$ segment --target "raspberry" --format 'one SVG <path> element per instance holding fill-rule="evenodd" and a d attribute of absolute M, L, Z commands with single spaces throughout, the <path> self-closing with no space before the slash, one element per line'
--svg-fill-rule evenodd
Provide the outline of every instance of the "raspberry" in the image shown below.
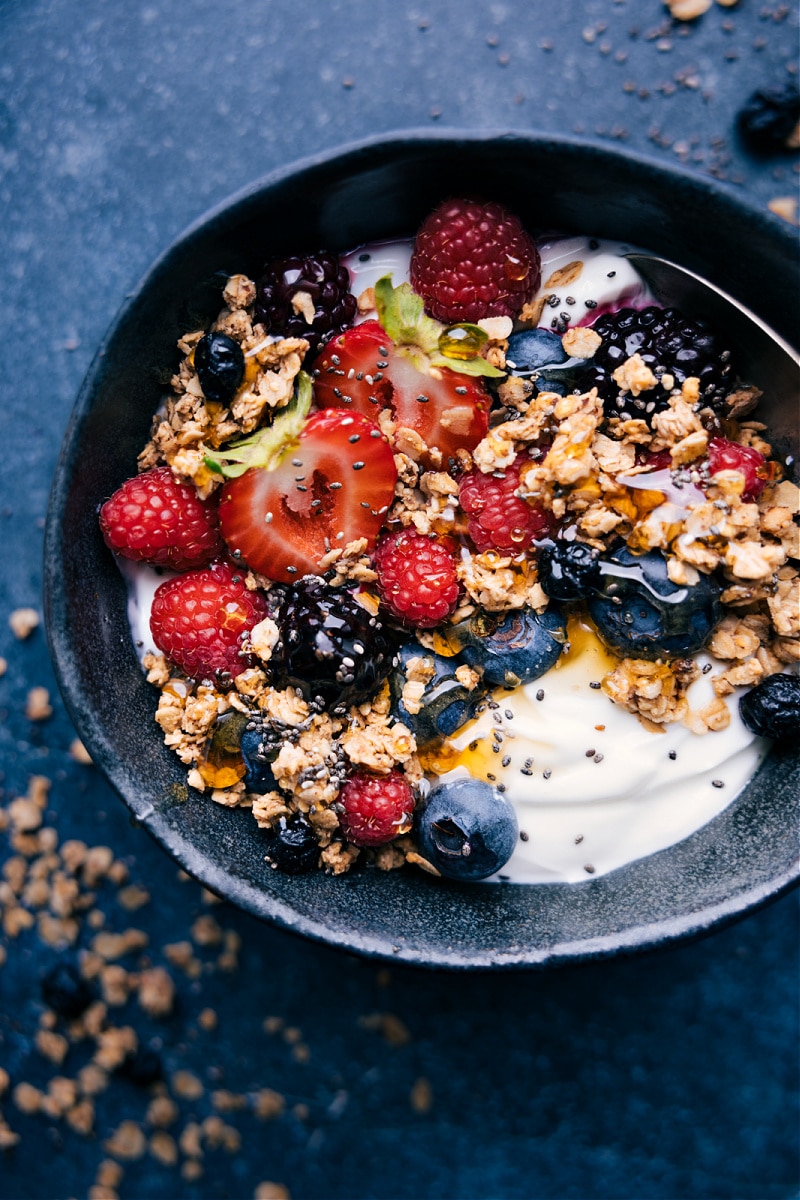
<path fill-rule="evenodd" d="M 459 489 L 460 505 L 468 515 L 468 533 L 479 551 L 498 550 L 514 553 L 528 550 L 534 541 L 549 531 L 550 525 L 548 513 L 530 504 L 516 494 L 519 483 L 520 468 L 528 459 L 519 454 L 514 462 L 504 470 L 488 475 L 476 469 L 462 477 Z"/>
<path fill-rule="evenodd" d="M 404 775 L 397 771 L 392 771 L 386 776 L 374 776 L 361 772 L 350 777 L 341 789 L 339 800 L 343 810 L 340 814 L 340 824 L 346 840 L 357 846 L 380 846 L 409 831 L 412 823 L 414 800 L 410 785 Z"/>
<path fill-rule="evenodd" d="M 418 628 L 434 628 L 455 610 L 460 595 L 454 556 L 443 542 L 408 528 L 389 535 L 379 542 L 374 555 L 374 565 L 378 575 L 378 587 L 383 603 L 390 612 L 405 625 Z"/>
<path fill-rule="evenodd" d="M 492 316 L 516 316 L 538 289 L 541 273 L 540 257 L 534 242 L 517 217 L 498 204 L 456 199 L 440 205 L 425 221 L 417 234 L 411 261 L 411 282 L 431 315 L 444 323 L 473 322 Z"/>
<path fill-rule="evenodd" d="M 747 502 L 755 500 L 764 488 L 766 479 L 760 476 L 759 471 L 763 469 L 766 461 L 765 457 L 753 447 L 744 446 L 724 438 L 712 438 L 708 444 L 708 468 L 711 475 L 725 470 L 738 471 L 744 476 L 745 486 L 741 498 Z"/>
<path fill-rule="evenodd" d="M 190 677 L 198 679 L 215 679 L 218 684 L 226 683 L 254 663 L 252 657 L 242 652 L 242 637 L 268 615 L 266 601 L 260 593 L 249 591 L 240 577 L 226 563 L 218 563 L 206 569 L 184 574 L 161 584 L 155 593 L 151 613 L 150 627 L 156 646 Z"/>
<path fill-rule="evenodd" d="M 352 325 L 357 309 L 356 297 L 350 292 L 350 273 L 334 253 L 321 252 L 305 257 L 294 256 L 270 263 L 258 282 L 255 316 L 270 331 L 287 336 L 301 337 L 309 341 L 309 353 L 313 353 L 332 336 Z M 299 292 L 310 298 L 313 316 L 310 322 L 301 308 L 292 303 Z"/>
<path fill-rule="evenodd" d="M 216 501 L 199 499 L 193 486 L 178 480 L 168 466 L 161 466 L 127 480 L 100 508 L 100 526 L 107 545 L 118 554 L 126 558 L 180 571 L 203 567 L 224 549 L 218 529 Z"/>

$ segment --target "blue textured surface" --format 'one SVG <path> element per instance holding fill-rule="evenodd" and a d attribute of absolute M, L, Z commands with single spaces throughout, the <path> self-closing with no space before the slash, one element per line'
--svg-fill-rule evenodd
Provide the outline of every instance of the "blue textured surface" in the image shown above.
<path fill-rule="evenodd" d="M 733 135 L 734 112 L 755 86 L 785 78 L 797 43 L 790 6 L 744 0 L 735 8 L 714 7 L 695 25 L 671 25 L 660 0 L 506 3 L 448 0 L 422 5 L 371 0 L 328 0 L 302 9 L 283 0 L 251 5 L 160 2 L 123 6 L 92 0 L 7 0 L 0 21 L 0 200 L 3 209 L 4 449 L 0 461 L 0 652 L 9 663 L 0 685 L 3 800 L 23 793 L 33 772 L 53 779 L 48 820 L 66 837 L 110 845 L 151 894 L 150 903 L 131 916 L 120 909 L 108 884 L 97 895 L 109 928 L 146 930 L 151 961 L 162 963 L 164 945 L 185 939 L 197 914 L 208 912 L 243 939 L 237 972 L 210 970 L 194 981 L 175 971 L 179 1002 L 172 1018 L 154 1022 L 131 1004 L 112 1015 L 160 1044 L 167 1072 L 187 1067 L 206 1084 L 203 1097 L 183 1101 L 173 1133 L 213 1112 L 210 1090 L 221 1087 L 243 1094 L 267 1085 L 286 1095 L 286 1115 L 262 1125 L 248 1110 L 225 1117 L 243 1135 L 240 1152 L 206 1151 L 203 1178 L 191 1183 L 147 1155 L 125 1167 L 121 1196 L 251 1196 L 259 1180 L 280 1180 L 299 1197 L 796 1197 L 798 1190 L 798 903 L 795 895 L 702 942 L 642 958 L 522 976 L 449 976 L 379 967 L 292 938 L 224 907 L 207 909 L 196 885 L 177 880 L 173 865 L 129 820 L 103 780 L 68 755 L 72 731 L 55 695 L 53 718 L 40 725 L 23 716 L 30 686 L 54 687 L 41 630 L 17 643 L 5 616 L 22 605 L 39 606 L 41 531 L 58 445 L 80 380 L 111 317 L 156 254 L 207 206 L 281 163 L 366 134 L 437 122 L 458 128 L 536 128 L 608 139 L 729 179 L 760 203 L 796 193 L 796 159 L 756 161 L 744 154 Z M 0 1160 L 0 1195 L 37 1197 L 88 1194 L 108 1135 L 124 1117 L 142 1122 L 148 1096 L 117 1079 L 96 1101 L 95 1134 L 85 1139 L 54 1118 L 21 1115 L 7 1094 L 0 1105 L 21 1143 Z M 79 1045 L 57 1070 L 35 1050 L 38 975 L 55 957 L 31 930 L 3 941 L 9 957 L 0 974 L 0 1061 L 12 1079 L 44 1087 L 54 1073 L 73 1077 L 87 1056 Z M 218 1013 L 218 1030 L 206 1033 L 196 1018 L 208 1006 Z M 283 1018 L 283 1032 L 263 1032 L 266 1015 Z"/>

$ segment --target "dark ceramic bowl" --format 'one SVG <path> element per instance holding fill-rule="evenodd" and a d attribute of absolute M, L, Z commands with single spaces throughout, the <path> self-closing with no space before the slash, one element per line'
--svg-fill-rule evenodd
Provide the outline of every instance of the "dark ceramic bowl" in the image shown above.
<path fill-rule="evenodd" d="M 643 159 L 573 140 L 511 134 L 408 133 L 355 145 L 278 171 L 202 218 L 161 257 L 118 315 L 87 376 L 71 418 L 57 467 L 46 536 L 46 612 L 51 650 L 66 704 L 91 755 L 138 819 L 184 868 L 215 892 L 249 911 L 291 930 L 356 952 L 438 967 L 511 967 L 574 961 L 654 946 L 710 929 L 783 892 L 797 877 L 798 754 L 773 754 L 741 796 L 707 827 L 671 848 L 596 879 L 573 885 L 455 885 L 408 870 L 386 874 L 366 869 L 334 880 L 319 874 L 298 878 L 275 874 L 264 862 L 260 832 L 247 811 L 227 811 L 184 788 L 184 772 L 153 724 L 157 696 L 140 671 L 128 632 L 124 584 L 98 532 L 96 508 L 132 472 L 161 392 L 161 381 L 177 363 L 176 338 L 218 311 L 220 272 L 256 272 L 267 257 L 322 246 L 343 250 L 369 240 L 409 234 L 436 203 L 449 195 L 479 192 L 512 206 L 532 230 L 557 229 L 625 239 L 675 260 L 715 281 L 791 340 L 798 299 L 795 239 L 789 227 L 708 181 Z"/>

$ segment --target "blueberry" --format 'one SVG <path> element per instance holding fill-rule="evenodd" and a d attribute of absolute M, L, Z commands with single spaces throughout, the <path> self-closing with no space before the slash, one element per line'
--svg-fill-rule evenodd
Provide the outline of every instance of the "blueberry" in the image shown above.
<path fill-rule="evenodd" d="M 563 348 L 561 337 L 556 333 L 537 328 L 514 333 L 509 337 L 506 357 L 509 368 L 513 374 L 523 376 L 550 365 L 562 364 L 568 361 L 568 356 Z"/>
<path fill-rule="evenodd" d="M 455 672 L 466 660 L 460 655 L 447 657 L 428 650 L 414 640 L 401 647 L 398 656 L 398 665 L 390 677 L 390 686 L 394 715 L 412 730 L 419 744 L 450 736 L 474 716 L 477 705 L 485 693 L 485 688 L 477 687 L 470 692 L 456 677 Z M 422 707 L 418 713 L 409 713 L 402 699 L 402 693 L 407 680 L 407 670 L 410 660 L 421 657 L 430 662 L 435 674 L 426 685 L 421 700 Z"/>
<path fill-rule="evenodd" d="M 585 368 L 585 360 L 570 358 L 563 349 L 561 335 L 538 327 L 532 330 L 523 330 L 510 336 L 507 354 L 507 367 L 513 375 L 532 379 L 539 390 L 553 391 L 563 395 L 575 388 Z"/>
<path fill-rule="evenodd" d="M 557 539 L 541 549 L 537 561 L 539 581 L 549 598 L 561 601 L 568 601 L 587 598 L 599 585 L 600 575 L 596 552 L 584 543 Z"/>
<path fill-rule="evenodd" d="M 263 730 L 258 726 L 252 724 L 241 733 L 240 748 L 246 767 L 244 780 L 247 791 L 258 794 L 263 794 L 276 789 L 277 784 L 270 764 L 277 755 L 277 748 L 263 744 Z"/>
<path fill-rule="evenodd" d="M 197 344 L 194 354 L 194 364 L 203 393 L 208 400 L 225 404 L 230 401 L 239 387 L 244 376 L 244 356 L 240 345 L 227 335 L 219 332 L 208 332 Z"/>
<path fill-rule="evenodd" d="M 515 687 L 536 679 L 547 672 L 559 660 L 566 638 L 566 628 L 563 615 L 555 609 L 549 609 L 540 615 L 530 608 L 508 612 L 502 618 L 486 612 L 472 618 L 463 633 L 465 644 L 462 653 L 463 660 L 482 673 L 484 683 L 492 687 Z"/>
<path fill-rule="evenodd" d="M 277 825 L 266 831 L 265 837 L 266 847 L 266 858 L 272 867 L 286 874 L 295 875 L 305 874 L 315 869 L 319 860 L 320 849 L 316 835 L 306 818 L 298 813 L 290 818 L 281 817 Z"/>
<path fill-rule="evenodd" d="M 589 599 L 588 609 L 602 640 L 614 651 L 622 655 L 651 659 L 689 655 L 702 647 L 721 616 L 720 587 L 710 576 L 701 575 L 695 585 L 679 586 L 668 578 L 666 557 L 657 549 L 637 557 L 622 545 L 600 562 L 603 590 Z"/>
<path fill-rule="evenodd" d="M 76 1019 L 86 1010 L 93 1000 L 93 992 L 74 965 L 68 962 L 57 962 L 41 979 L 41 989 L 44 1002 L 60 1016 L 70 1019 Z"/>
<path fill-rule="evenodd" d="M 431 791 L 416 815 L 414 829 L 420 853 L 446 877 L 465 881 L 482 879 L 502 869 L 514 851 L 519 835 L 516 814 L 510 802 L 495 788 L 487 783 L 469 777 L 441 783 Z"/>
<path fill-rule="evenodd" d="M 751 690 L 742 696 L 739 702 L 739 711 L 743 722 L 750 731 L 758 735 L 779 740 L 797 739 L 800 735 L 800 677 L 787 674 L 775 674 L 768 677 Z"/>

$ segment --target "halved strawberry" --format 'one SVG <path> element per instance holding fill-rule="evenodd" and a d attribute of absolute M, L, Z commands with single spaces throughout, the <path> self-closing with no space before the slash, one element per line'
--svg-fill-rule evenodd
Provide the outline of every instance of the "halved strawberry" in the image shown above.
<path fill-rule="evenodd" d="M 322 558 L 331 550 L 363 537 L 372 548 L 393 498 L 397 476 L 392 449 L 375 424 L 357 412 L 324 411 L 307 418 L 311 391 L 309 378 L 304 375 L 296 401 L 266 430 L 207 458 L 209 465 L 229 477 L 221 489 L 219 510 L 220 530 L 230 550 L 251 568 L 277 582 L 290 583 L 307 574 L 319 574 Z"/>
<path fill-rule="evenodd" d="M 388 410 L 397 427 L 412 429 L 427 447 L 416 455 L 426 465 L 447 467 L 447 461 L 459 449 L 472 450 L 487 433 L 491 399 L 482 377 L 503 375 L 476 352 L 468 357 L 449 357 L 440 351 L 440 339 L 445 327 L 423 314 L 421 299 L 405 284 L 393 289 L 387 276 L 376 284 L 376 303 L 381 321 L 367 321 L 329 341 L 313 364 L 315 402 L 322 408 L 349 408 L 376 419 L 381 410 Z M 487 340 L 486 334 L 476 326 L 463 327 L 476 345 Z"/>

